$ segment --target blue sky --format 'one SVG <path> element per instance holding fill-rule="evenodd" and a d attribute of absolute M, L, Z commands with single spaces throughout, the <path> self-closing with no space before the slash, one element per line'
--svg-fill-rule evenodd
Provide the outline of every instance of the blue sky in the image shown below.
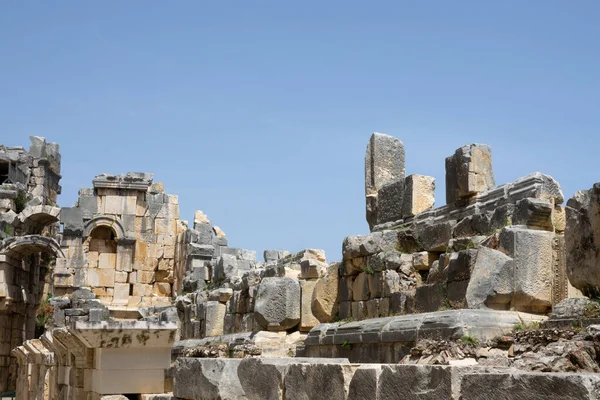
<path fill-rule="evenodd" d="M 492 145 L 496 183 L 504 183 L 539 170 L 559 180 L 567 198 L 600 180 L 598 153 L 600 142 L 600 3 L 596 1 L 424 1 L 420 2 L 290 1 L 143 1 L 0 1 L 0 144 L 28 146 L 29 135 L 40 135 L 61 145 L 63 172 L 61 205 L 73 205 L 79 187 L 89 187 L 95 174 L 149 170 L 171 193 L 179 195 L 182 219 L 192 220 L 194 209 L 201 209 L 228 234 L 230 245 L 258 250 L 324 248 L 330 261 L 340 258 L 343 237 L 368 232 L 364 211 L 364 151 L 371 131 L 385 132 L 401 139 L 407 148 L 407 172 L 435 176 L 437 184 L 437 207 L 444 204 L 444 158 L 462 145 L 475 142 Z"/>

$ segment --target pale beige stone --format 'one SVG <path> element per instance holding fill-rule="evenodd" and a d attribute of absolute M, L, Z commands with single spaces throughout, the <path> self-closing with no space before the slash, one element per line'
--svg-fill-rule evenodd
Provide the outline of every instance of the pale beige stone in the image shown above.
<path fill-rule="evenodd" d="M 127 304 L 129 296 L 130 290 L 130 285 L 126 283 L 115 283 L 114 292 L 113 294 L 114 298 L 114 302 L 122 303 Z"/>
<path fill-rule="evenodd" d="M 159 296 L 170 296 L 171 292 L 171 286 L 169 283 L 159 282 L 160 283 L 155 283 L 153 286 L 153 293 Z"/>
<path fill-rule="evenodd" d="M 321 322 L 332 322 L 334 319 L 338 309 L 337 302 L 339 282 L 339 273 L 338 269 L 340 264 L 335 263 L 328 267 L 327 273 L 324 277 L 317 280 L 313 293 L 312 302 L 311 306 L 313 315 Z"/>
<path fill-rule="evenodd" d="M 315 280 L 300 280 L 301 288 L 301 311 L 300 326 L 299 328 L 301 332 L 308 332 L 314 327 L 319 324 L 319 320 L 315 317 L 312 311 L 312 300 L 314 291 L 317 281 Z"/>
<path fill-rule="evenodd" d="M 117 255 L 114 253 L 100 253 L 99 256 L 99 262 L 98 267 L 101 268 L 107 268 L 114 269 L 116 268 L 117 260 Z"/>
<path fill-rule="evenodd" d="M 405 188 L 402 214 L 404 218 L 411 217 L 433 208 L 435 203 L 435 178 L 428 176 L 414 174 L 407 177 L 405 181 Z"/>
<path fill-rule="evenodd" d="M 137 276 L 138 283 L 149 284 L 154 282 L 154 272 L 150 271 L 138 271 Z"/>
<path fill-rule="evenodd" d="M 127 283 L 128 275 L 128 273 L 126 272 L 120 271 L 116 271 L 115 274 L 115 283 Z"/>
<path fill-rule="evenodd" d="M 98 269 L 88 269 L 87 274 L 87 285 L 91 287 L 96 287 L 101 286 L 100 283 L 100 273 Z"/>
<path fill-rule="evenodd" d="M 210 224 L 210 220 L 208 218 L 202 211 L 198 210 L 196 210 L 194 217 L 194 224 L 206 224 L 204 223 Z"/>
<path fill-rule="evenodd" d="M 421 252 L 413 253 L 413 265 L 415 269 L 420 270 L 429 270 L 434 260 L 431 256 L 429 252 L 425 251 Z"/>
<path fill-rule="evenodd" d="M 566 228 L 566 215 L 565 208 L 566 207 L 557 205 L 554 209 L 552 216 L 552 221 L 556 232 L 564 232 Z"/>
<path fill-rule="evenodd" d="M 115 281 L 115 270 L 113 269 L 103 268 L 101 269 L 97 269 L 99 276 L 99 286 L 106 287 L 114 287 Z"/>
<path fill-rule="evenodd" d="M 95 251 L 89 251 L 88 254 L 88 267 L 91 268 L 96 268 L 98 267 L 99 257 L 99 253 Z"/>

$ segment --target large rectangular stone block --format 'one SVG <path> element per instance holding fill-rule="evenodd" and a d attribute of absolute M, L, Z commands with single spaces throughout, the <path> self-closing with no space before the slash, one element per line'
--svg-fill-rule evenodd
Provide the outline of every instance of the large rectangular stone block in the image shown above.
<path fill-rule="evenodd" d="M 493 188 L 495 184 L 492 166 L 491 149 L 488 145 L 480 144 L 471 144 L 457 149 L 454 155 L 446 158 L 446 198 L 447 204 L 451 204 L 459 200 Z"/>
<path fill-rule="evenodd" d="M 402 217 L 405 218 L 412 217 L 425 211 L 432 209 L 435 203 L 435 178 L 428 176 L 414 174 L 408 176 L 405 180 L 402 213 Z"/>
<path fill-rule="evenodd" d="M 377 222 L 377 215 L 378 211 L 377 200 L 379 190 L 390 183 L 402 181 L 402 186 L 405 178 L 405 154 L 403 142 L 389 135 L 377 133 L 373 133 L 368 144 L 365 159 L 365 181 L 366 211 L 367 221 L 372 228 Z"/>

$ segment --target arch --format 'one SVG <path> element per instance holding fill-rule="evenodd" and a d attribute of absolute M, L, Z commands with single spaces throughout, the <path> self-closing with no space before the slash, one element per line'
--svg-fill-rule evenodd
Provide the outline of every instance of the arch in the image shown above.
<path fill-rule="evenodd" d="M 104 215 L 102 216 L 98 216 L 88 221 L 84 226 L 83 236 L 88 237 L 91 233 L 94 228 L 101 226 L 109 227 L 113 230 L 117 239 L 125 239 L 125 231 L 121 222 L 116 218 Z"/>
<path fill-rule="evenodd" d="M 17 219 L 18 223 L 22 229 L 23 233 L 28 234 L 40 234 L 45 227 L 59 221 L 60 208 L 47 205 L 38 205 L 36 206 L 27 206 L 22 212 L 18 214 Z"/>
<path fill-rule="evenodd" d="M 16 253 L 22 256 L 38 252 L 49 252 L 58 258 L 66 258 L 59 244 L 53 239 L 49 237 L 40 235 L 27 235 L 25 236 L 5 238 L 0 244 L 0 254 Z"/>

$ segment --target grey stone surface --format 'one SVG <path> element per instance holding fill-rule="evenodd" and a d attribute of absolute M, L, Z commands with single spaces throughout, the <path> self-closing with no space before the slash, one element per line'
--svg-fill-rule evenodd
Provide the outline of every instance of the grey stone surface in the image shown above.
<path fill-rule="evenodd" d="M 405 399 L 417 399 L 421 400 L 428 399 L 435 400 L 452 398 L 452 375 L 450 367 L 436 366 L 391 365 L 383 365 L 377 390 L 377 398 L 382 399 L 392 399 L 396 398 L 400 395 Z"/>
<path fill-rule="evenodd" d="M 588 296 L 595 296 L 600 294 L 600 182 L 594 184 L 591 189 L 577 192 L 567 203 L 566 212 L 566 225 L 565 234 L 567 275 L 571 284 Z"/>
<path fill-rule="evenodd" d="M 452 234 L 456 221 L 444 221 L 446 222 L 433 223 L 427 224 L 421 227 L 417 233 L 424 249 L 428 251 L 437 251 L 444 252 L 452 238 Z"/>
<path fill-rule="evenodd" d="M 446 159 L 446 198 L 448 205 L 463 198 L 472 196 L 490 189 L 495 186 L 494 176 L 492 171 L 491 150 L 489 146 L 481 144 L 471 144 L 460 148 L 456 150 L 455 154 Z"/>
<path fill-rule="evenodd" d="M 355 368 L 354 366 L 341 364 L 297 364 L 289 366 L 285 379 L 285 400 L 292 400 L 317 399 L 345 399 L 347 396 L 347 390 Z"/>
<path fill-rule="evenodd" d="M 377 209 L 376 224 L 380 224 L 400 220 L 402 219 L 404 188 L 404 180 L 400 180 L 388 184 L 379 189 L 377 197 Z"/>
<path fill-rule="evenodd" d="M 378 191 L 384 186 L 393 182 L 404 181 L 405 177 L 405 153 L 403 143 L 399 140 L 386 134 L 374 133 L 371 137 L 367 146 L 365 161 L 365 183 L 366 207 L 366 218 L 370 226 L 375 225 L 377 220 L 377 201 Z"/>
<path fill-rule="evenodd" d="M 513 260 L 502 252 L 488 248 L 483 247 L 478 250 L 466 293 L 466 300 L 468 307 L 472 309 L 483 308 L 505 309 L 509 305 L 513 295 L 514 285 L 514 265 Z"/>
<path fill-rule="evenodd" d="M 178 358 L 175 366 L 174 385 L 173 395 L 179 398 L 193 400 L 210 400 L 233 399 L 243 398 L 244 391 L 238 378 L 238 369 L 241 359 L 215 359 L 183 358 Z"/>
<path fill-rule="evenodd" d="M 398 231 L 388 231 L 374 232 L 365 236 L 349 236 L 344 239 L 342 250 L 344 260 L 347 260 L 362 256 L 367 256 L 382 252 L 392 251 L 397 249 L 398 245 Z"/>
<path fill-rule="evenodd" d="M 505 227 L 500 234 L 500 248 L 514 260 L 514 295 L 512 304 L 523 309 L 527 307 L 550 307 L 552 303 L 553 257 L 553 248 L 554 232 L 525 229 L 518 227 Z"/>
<path fill-rule="evenodd" d="M 377 390 L 379 377 L 381 373 L 381 365 L 361 365 L 354 373 L 350 382 L 349 390 L 347 400 L 377 400 Z"/>
<path fill-rule="evenodd" d="M 512 221 L 514 225 L 525 225 L 531 229 L 539 228 L 544 230 L 553 231 L 554 229 L 552 218 L 554 207 L 553 202 L 548 199 L 543 199 L 527 198 L 518 201 L 514 212 Z"/>
<path fill-rule="evenodd" d="M 493 400 L 516 399 L 539 400 L 556 400 L 597 399 L 600 392 L 600 377 L 596 374 L 584 374 L 538 373 L 528 373 L 513 371 L 506 372 L 465 374 L 461 380 L 461 399 L 468 400 L 483 399 Z"/>
<path fill-rule="evenodd" d="M 280 331 L 289 329 L 297 325 L 300 321 L 300 316 L 301 294 L 300 286 L 297 280 L 290 278 L 277 278 L 264 278 L 259 285 L 254 309 L 256 322 L 264 329 Z"/>
<path fill-rule="evenodd" d="M 74 207 L 70 208 L 66 208 L 62 207 L 60 213 L 60 221 L 63 226 L 63 231 L 65 235 L 81 236 L 84 229 L 83 216 L 82 209 Z"/>

